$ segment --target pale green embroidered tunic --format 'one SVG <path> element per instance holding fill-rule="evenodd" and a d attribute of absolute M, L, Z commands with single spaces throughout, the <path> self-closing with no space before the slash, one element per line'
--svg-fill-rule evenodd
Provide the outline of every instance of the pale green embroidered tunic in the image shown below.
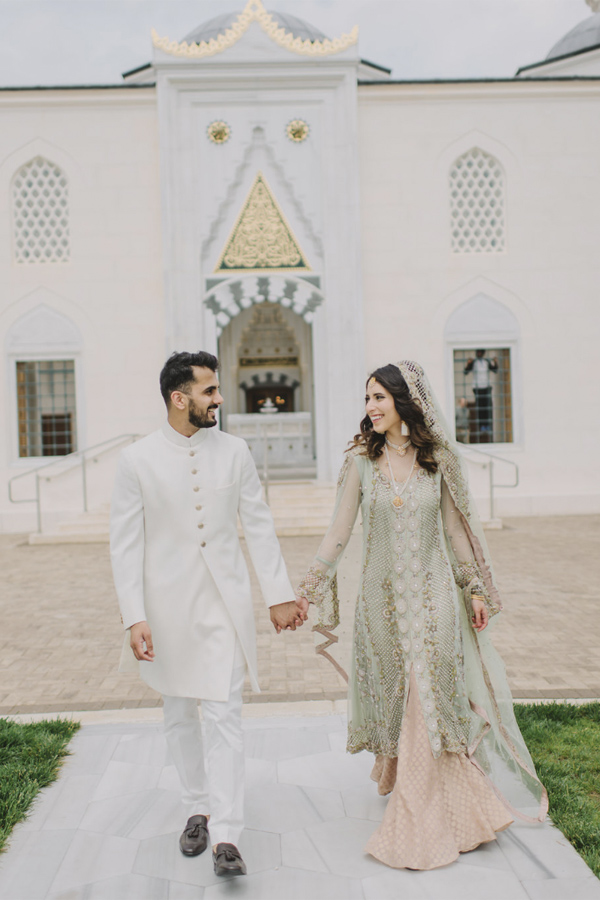
<path fill-rule="evenodd" d="M 336 512 L 314 562 L 298 592 L 318 604 L 322 622 L 327 628 L 337 625 L 335 574 L 338 561 L 348 541 L 360 507 L 363 521 L 363 552 L 361 580 L 357 599 L 348 698 L 348 751 L 365 750 L 395 758 L 405 709 L 411 666 L 414 672 L 433 756 L 438 757 L 442 751 L 466 752 L 469 739 L 470 706 L 464 682 L 463 632 L 471 627 L 467 610 L 471 592 L 485 596 L 490 616 L 498 609 L 491 604 L 458 511 L 440 473 L 432 475 L 419 468 L 403 491 L 401 508 L 393 506 L 394 491 L 377 464 L 354 450 L 346 459 L 340 475 Z"/>

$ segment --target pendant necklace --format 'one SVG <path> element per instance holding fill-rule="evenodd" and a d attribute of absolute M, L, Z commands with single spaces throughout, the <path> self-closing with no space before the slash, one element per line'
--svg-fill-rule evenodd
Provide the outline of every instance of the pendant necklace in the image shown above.
<path fill-rule="evenodd" d="M 386 445 L 384 445 L 385 454 L 392 483 L 394 494 L 395 495 L 392 501 L 392 504 L 398 512 L 404 504 L 402 496 L 411 478 L 415 468 L 417 460 L 417 448 L 415 448 L 413 462 L 412 466 L 406 479 L 399 488 L 396 482 L 390 462 L 389 453 Z"/>
<path fill-rule="evenodd" d="M 397 452 L 399 456 L 404 457 L 411 443 L 410 437 L 403 445 L 394 445 L 386 436 L 386 442 L 391 448 Z"/>

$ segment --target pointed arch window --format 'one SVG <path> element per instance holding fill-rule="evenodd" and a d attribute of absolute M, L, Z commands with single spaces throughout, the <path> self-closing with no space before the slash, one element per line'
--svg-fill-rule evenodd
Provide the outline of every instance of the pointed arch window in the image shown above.
<path fill-rule="evenodd" d="M 15 261 L 20 264 L 49 263 L 63 263 L 68 261 L 70 256 L 68 180 L 63 170 L 56 164 L 42 157 L 36 157 L 21 167 L 13 177 L 12 194 Z"/>
<path fill-rule="evenodd" d="M 504 252 L 505 248 L 505 179 L 502 167 L 497 159 L 475 146 L 459 157 L 451 167 L 449 177 L 452 251 L 459 254 Z"/>

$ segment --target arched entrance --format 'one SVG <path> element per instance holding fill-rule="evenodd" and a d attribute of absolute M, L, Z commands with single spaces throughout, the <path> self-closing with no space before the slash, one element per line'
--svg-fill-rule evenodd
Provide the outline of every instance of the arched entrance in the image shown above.
<path fill-rule="evenodd" d="M 214 314 L 217 330 L 221 385 L 227 403 L 222 414 L 222 428 L 246 439 L 258 465 L 264 463 L 265 435 L 268 442 L 269 465 L 280 470 L 315 475 L 315 428 L 314 424 L 312 317 L 324 299 L 312 279 L 277 274 L 238 276 L 214 284 L 203 304 Z M 265 407 L 274 411 L 269 415 L 261 413 Z"/>

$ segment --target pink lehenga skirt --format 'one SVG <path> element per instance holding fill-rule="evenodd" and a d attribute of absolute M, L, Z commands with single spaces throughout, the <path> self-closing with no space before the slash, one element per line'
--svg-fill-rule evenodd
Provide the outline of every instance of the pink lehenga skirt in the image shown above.
<path fill-rule="evenodd" d="M 513 821 L 482 773 L 469 759 L 467 755 L 445 752 L 436 760 L 432 755 L 413 673 L 411 672 L 408 701 L 400 738 L 397 760 L 378 756 L 371 776 L 378 784 L 380 794 L 392 793 L 381 825 L 368 841 L 366 851 L 389 866 L 422 870 L 432 869 L 446 865 L 457 859 L 459 853 L 469 851 L 484 843 L 495 839 L 496 833 L 508 827 Z"/>

